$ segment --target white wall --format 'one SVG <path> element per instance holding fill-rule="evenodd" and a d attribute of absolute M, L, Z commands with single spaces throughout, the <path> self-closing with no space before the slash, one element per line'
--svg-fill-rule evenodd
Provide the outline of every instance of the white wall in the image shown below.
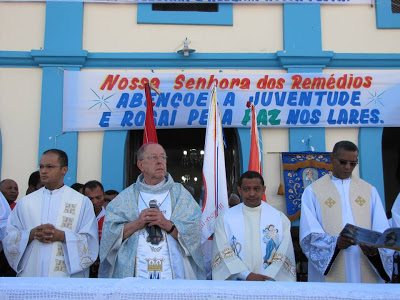
<path fill-rule="evenodd" d="M 284 185 L 282 169 L 280 152 L 285 152 L 289 151 L 289 131 L 286 127 L 281 129 L 263 129 L 261 132 L 263 143 L 263 175 L 266 187 L 266 192 L 267 202 L 274 207 L 282 212 L 287 213 L 285 195 L 277 195 L 278 189 L 281 182 Z"/>
<path fill-rule="evenodd" d="M 15 180 L 19 186 L 19 197 L 24 196 L 28 185 L 28 180 L 31 173 L 37 170 L 38 162 L 38 152 L 41 100 L 41 91 L 42 69 L 0 68 L 0 126 L 2 137 L 2 154 L 1 179 L 9 178 Z"/>
<path fill-rule="evenodd" d="M 322 41 L 323 50 L 344 53 L 400 53 L 400 29 L 376 29 L 376 7 L 368 5 L 321 5 L 321 19 Z"/>
<path fill-rule="evenodd" d="M 45 16 L 45 3 L 33 2 L 0 2 L 0 50 L 17 51 L 30 51 L 33 49 L 38 49 L 43 48 L 44 40 Z"/>
<path fill-rule="evenodd" d="M 16 181 L 19 186 L 19 198 L 25 195 L 30 174 L 37 169 L 38 161 L 38 146 L 41 102 L 42 68 L 0 68 L 0 127 L 2 135 L 2 147 L 3 145 L 1 179 L 11 178 Z M 20 2 L 0 2 L 0 51 L 29 51 L 43 47 L 45 22 L 45 3 L 33 2 L 28 3 Z"/>
<path fill-rule="evenodd" d="M 84 9 L 83 49 L 90 51 L 115 52 L 175 52 L 182 48 L 182 41 L 187 37 L 191 42 L 189 46 L 196 49 L 198 53 L 221 52 L 234 53 L 247 52 L 262 53 L 275 52 L 283 48 L 282 5 L 233 5 L 233 26 L 221 26 L 169 25 L 137 24 L 137 5 L 131 4 L 114 4 L 84 3 Z"/>
<path fill-rule="evenodd" d="M 102 153 L 104 132 L 78 132 L 78 151 L 77 174 L 77 182 L 84 184 L 90 180 L 97 180 L 101 182 L 102 158 Z"/>

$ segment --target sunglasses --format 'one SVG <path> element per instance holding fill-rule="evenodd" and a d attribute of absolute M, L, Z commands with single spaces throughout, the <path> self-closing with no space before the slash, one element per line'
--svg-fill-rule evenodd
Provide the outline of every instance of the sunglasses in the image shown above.
<path fill-rule="evenodd" d="M 358 163 L 358 161 L 351 161 L 343 160 L 339 158 L 336 156 L 335 156 L 341 165 L 346 166 L 348 163 L 351 167 L 355 167 Z"/>

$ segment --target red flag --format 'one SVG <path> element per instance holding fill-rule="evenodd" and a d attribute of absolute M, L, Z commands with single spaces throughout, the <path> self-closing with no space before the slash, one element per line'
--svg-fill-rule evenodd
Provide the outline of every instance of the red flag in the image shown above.
<path fill-rule="evenodd" d="M 150 87 L 149 83 L 146 83 L 145 86 L 146 106 L 147 104 L 145 123 L 144 128 L 143 141 L 143 145 L 150 142 L 158 143 L 157 135 L 154 121 L 153 106 L 155 105 L 152 101 L 151 95 L 150 92 Z"/>
<path fill-rule="evenodd" d="M 261 157 L 258 132 L 257 124 L 255 107 L 253 103 L 249 102 L 248 101 L 247 106 L 252 110 L 250 111 L 251 115 L 251 134 L 250 153 L 248 169 L 250 171 L 255 171 L 262 175 Z M 267 202 L 265 194 L 263 196 L 263 201 Z"/>

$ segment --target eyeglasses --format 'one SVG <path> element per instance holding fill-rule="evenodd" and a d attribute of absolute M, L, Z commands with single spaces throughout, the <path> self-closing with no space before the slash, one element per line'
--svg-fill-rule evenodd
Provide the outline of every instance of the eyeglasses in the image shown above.
<path fill-rule="evenodd" d="M 335 155 L 335 156 L 341 165 L 346 166 L 347 166 L 348 163 L 351 167 L 355 167 L 358 163 L 358 161 L 351 161 L 343 160 L 339 158 Z"/>
<path fill-rule="evenodd" d="M 57 165 L 39 165 L 38 168 L 38 170 L 42 170 L 45 169 L 49 171 L 53 170 L 54 168 L 61 167 L 60 165 L 56 166 Z"/>
<path fill-rule="evenodd" d="M 167 161 L 167 156 L 162 154 L 163 155 L 156 156 L 158 155 L 150 155 L 145 157 L 144 159 L 146 159 L 151 162 L 155 162 L 158 158 L 159 159 L 162 161 Z"/>

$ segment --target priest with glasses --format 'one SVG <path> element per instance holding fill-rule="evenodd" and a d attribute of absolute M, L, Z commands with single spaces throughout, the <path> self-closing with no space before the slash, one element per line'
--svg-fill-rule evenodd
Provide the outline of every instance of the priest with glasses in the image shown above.
<path fill-rule="evenodd" d="M 100 248 L 100 262 L 99 277 L 110 277 L 114 278 L 135 277 L 146 279 L 205 279 L 205 274 L 201 249 L 201 209 L 188 191 L 179 183 L 175 183 L 167 170 L 167 158 L 164 148 L 156 143 L 146 143 L 137 151 L 137 165 L 141 172 L 136 182 L 120 193 L 107 207 Z"/>

